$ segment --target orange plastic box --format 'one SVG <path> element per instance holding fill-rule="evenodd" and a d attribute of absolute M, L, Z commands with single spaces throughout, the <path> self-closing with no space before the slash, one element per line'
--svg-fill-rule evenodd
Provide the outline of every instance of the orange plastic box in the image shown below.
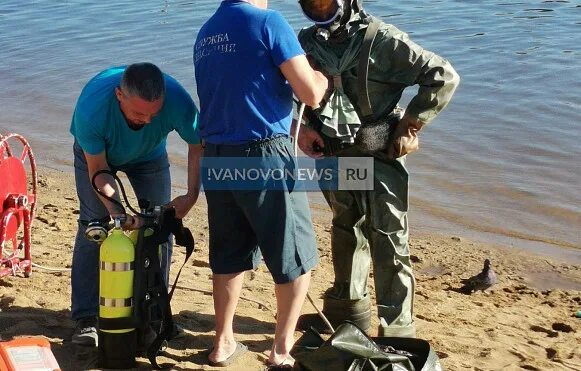
<path fill-rule="evenodd" d="M 0 371 L 28 371 L 32 370 L 39 371 L 60 371 L 59 366 L 50 348 L 50 343 L 45 339 L 41 337 L 22 337 L 10 341 L 0 342 Z"/>

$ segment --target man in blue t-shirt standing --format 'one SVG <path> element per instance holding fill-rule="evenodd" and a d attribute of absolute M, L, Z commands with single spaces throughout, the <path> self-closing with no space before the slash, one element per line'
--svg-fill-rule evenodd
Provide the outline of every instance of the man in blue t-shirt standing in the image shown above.
<path fill-rule="evenodd" d="M 79 227 L 75 242 L 72 267 L 72 318 L 78 322 L 72 338 L 73 343 L 94 346 L 97 342 L 96 326 L 99 302 L 99 279 L 98 274 L 99 247 L 84 236 L 88 221 L 98 219 L 105 220 L 119 216 L 124 212 L 118 206 L 94 192 L 91 182 L 93 175 L 100 170 L 122 171 L 127 175 L 138 199 L 148 199 L 153 206 L 169 204 L 174 207 L 178 218 L 183 218 L 196 202 L 200 191 L 199 172 L 199 160 L 202 152 L 197 128 L 198 112 L 190 96 L 180 84 L 170 76 L 162 73 L 158 67 L 150 63 L 139 63 L 126 66 L 109 68 L 91 79 L 83 89 L 75 107 L 70 130 L 75 139 L 73 147 L 76 187 L 80 205 Z M 186 194 L 179 196 L 170 202 L 171 192 L 171 183 L 166 144 L 167 135 L 173 130 L 177 131 L 182 139 L 188 143 L 188 189 Z M 95 182 L 101 191 L 119 201 L 119 191 L 115 182 L 108 174 L 95 177 Z M 167 285 L 172 251 L 171 240 L 162 249 L 162 270 Z M 138 216 L 126 215 L 125 229 L 138 229 L 144 223 Z"/>
<path fill-rule="evenodd" d="M 204 166 L 210 168 L 212 158 L 257 158 L 256 163 L 263 161 L 283 169 L 295 168 L 293 150 L 289 136 L 292 116 L 292 92 L 302 101 L 315 108 L 323 97 L 328 85 L 327 78 L 311 68 L 293 30 L 278 12 L 267 10 L 267 0 L 222 1 L 217 11 L 201 28 L 194 46 L 194 64 L 200 107 L 200 134 L 205 143 Z M 213 292 L 216 328 L 213 350 L 208 355 L 210 366 L 227 366 L 248 349 L 234 339 L 232 323 L 244 278 L 244 272 L 255 268 L 260 262 L 262 256 L 274 280 L 277 303 L 277 315 L 274 341 L 268 361 L 269 365 L 282 367 L 292 365 L 293 360 L 289 353 L 294 343 L 294 330 L 310 281 L 310 270 L 319 262 L 306 194 L 292 189 L 276 190 L 267 188 L 250 190 L 217 190 L 216 184 L 203 177 L 204 187 L 208 205 L 210 265 L 213 272 Z M 235 188 L 237 184 L 225 183 Z"/>

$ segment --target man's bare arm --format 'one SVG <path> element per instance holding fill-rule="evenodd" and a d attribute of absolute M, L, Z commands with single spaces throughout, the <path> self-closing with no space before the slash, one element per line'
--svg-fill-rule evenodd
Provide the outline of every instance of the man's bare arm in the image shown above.
<path fill-rule="evenodd" d="M 328 87 L 328 80 L 322 73 L 313 69 L 304 55 L 299 55 L 288 60 L 280 65 L 280 70 L 289 82 L 294 93 L 302 102 L 316 109 L 323 98 Z"/>
<path fill-rule="evenodd" d="M 102 174 L 95 178 L 95 184 L 102 193 L 120 202 L 119 190 L 115 181 L 109 174 Z M 108 170 L 110 169 L 106 159 L 106 155 L 104 151 L 96 155 L 91 155 L 85 152 L 84 153 L 88 168 L 89 178 L 89 182 L 92 182 L 94 174 L 101 170 Z M 114 203 L 97 193 L 98 196 L 112 217 L 121 216 L 124 212 L 124 210 Z M 127 214 L 127 219 L 124 228 L 129 229 L 137 229 L 141 227 L 142 223 L 141 219 Z"/>

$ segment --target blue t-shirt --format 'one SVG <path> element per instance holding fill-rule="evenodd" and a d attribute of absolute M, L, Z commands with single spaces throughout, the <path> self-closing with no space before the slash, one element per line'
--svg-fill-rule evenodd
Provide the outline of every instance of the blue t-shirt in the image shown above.
<path fill-rule="evenodd" d="M 140 130 L 132 130 L 128 125 L 120 109 L 114 89 L 120 85 L 122 74 L 127 66 L 121 66 L 108 69 L 100 73 L 89 81 L 82 91 L 75 108 L 70 129 L 71 133 L 84 151 L 89 154 L 95 155 L 105 151 L 108 163 L 115 166 L 146 161 L 157 158 L 165 152 L 166 138 L 171 131 L 176 130 L 182 139 L 191 144 L 196 144 L 200 142 L 197 126 L 198 118 L 198 111 L 191 97 L 177 81 L 168 75 L 164 74 L 166 92 L 164 102 L 161 110 L 151 121 Z"/>
<path fill-rule="evenodd" d="M 261 9 L 243 1 L 226 1 L 222 2 L 215 14 L 203 25 L 198 34 L 194 48 L 194 64 L 198 95 L 200 100 L 200 134 L 207 142 L 217 144 L 240 144 L 280 134 L 289 134 L 292 115 L 292 90 L 279 68 L 282 63 L 304 53 L 293 30 L 283 17 L 277 11 Z"/>

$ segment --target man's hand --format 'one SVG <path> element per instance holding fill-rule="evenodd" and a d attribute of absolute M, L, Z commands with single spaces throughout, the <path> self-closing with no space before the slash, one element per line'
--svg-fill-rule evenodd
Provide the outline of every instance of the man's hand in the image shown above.
<path fill-rule="evenodd" d="M 404 116 L 397 125 L 393 133 L 388 146 L 387 151 L 388 158 L 395 159 L 416 151 L 419 147 L 419 139 L 418 135 L 419 131 L 423 125 L 420 121 L 412 117 L 404 115 Z"/>
<path fill-rule="evenodd" d="M 167 206 L 174 207 L 176 218 L 180 219 L 184 218 L 196 202 L 198 198 L 200 190 L 200 160 L 203 154 L 203 148 L 201 144 L 188 144 L 188 189 L 187 194 L 179 196 L 170 202 Z"/>
<path fill-rule="evenodd" d="M 304 125 L 303 124 L 300 128 L 298 139 L 298 146 L 304 153 L 310 157 L 315 158 L 319 158 L 323 156 L 323 152 L 321 150 L 324 146 L 324 142 L 320 134 L 316 131 Z"/>
<path fill-rule="evenodd" d="M 184 218 L 196 202 L 198 197 L 199 193 L 195 194 L 188 194 L 179 196 L 170 202 L 167 206 L 174 207 L 175 209 L 176 218 L 180 219 Z"/>
<path fill-rule="evenodd" d="M 121 220 L 125 219 L 125 220 L 124 224 L 120 226 L 124 230 L 135 230 L 141 228 L 144 224 L 144 222 L 142 218 L 138 216 L 134 216 L 127 214 L 128 215 L 118 214 L 114 214 L 110 216 L 113 219 L 121 218 Z"/>

